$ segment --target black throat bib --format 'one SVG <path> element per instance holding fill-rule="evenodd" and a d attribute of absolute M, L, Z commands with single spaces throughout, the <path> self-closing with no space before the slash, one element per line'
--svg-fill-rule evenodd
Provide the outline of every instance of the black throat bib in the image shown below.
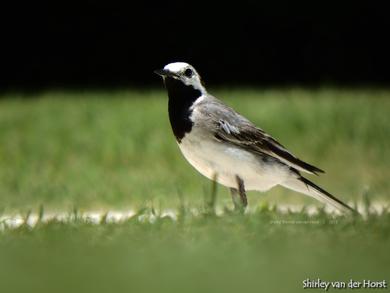
<path fill-rule="evenodd" d="M 193 104 L 201 95 L 201 91 L 193 88 L 191 85 L 186 85 L 180 81 L 170 77 L 165 77 L 165 85 L 168 92 L 169 101 L 168 106 L 169 117 L 172 129 L 178 143 L 180 143 L 185 134 L 191 131 L 193 123 L 190 119 L 191 112 L 190 108 Z"/>

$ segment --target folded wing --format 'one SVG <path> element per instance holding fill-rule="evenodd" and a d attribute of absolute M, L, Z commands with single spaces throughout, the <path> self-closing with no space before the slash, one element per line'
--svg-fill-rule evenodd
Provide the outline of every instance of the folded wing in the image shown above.
<path fill-rule="evenodd" d="M 254 153 L 263 153 L 269 155 L 278 159 L 285 164 L 298 170 L 312 174 L 324 173 L 324 171 L 299 159 L 290 152 L 282 145 L 264 131 L 256 126 L 244 117 L 237 113 L 232 109 L 224 105 L 224 111 L 221 111 L 221 101 L 214 99 L 203 106 L 199 105 L 199 110 L 203 112 L 202 114 L 212 120 L 211 122 L 215 127 L 215 138 L 222 141 L 236 145 Z"/>

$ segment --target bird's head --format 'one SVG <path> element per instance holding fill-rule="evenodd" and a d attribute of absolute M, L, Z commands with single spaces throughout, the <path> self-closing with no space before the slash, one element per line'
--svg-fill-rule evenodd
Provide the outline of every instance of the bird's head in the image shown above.
<path fill-rule="evenodd" d="M 162 69 L 160 69 L 153 71 L 157 74 L 163 77 L 164 82 L 170 81 L 176 81 L 180 82 L 186 86 L 190 86 L 199 91 L 203 94 L 207 92 L 205 89 L 200 76 L 193 66 L 187 63 L 183 62 L 177 62 L 173 63 L 169 63 Z"/>

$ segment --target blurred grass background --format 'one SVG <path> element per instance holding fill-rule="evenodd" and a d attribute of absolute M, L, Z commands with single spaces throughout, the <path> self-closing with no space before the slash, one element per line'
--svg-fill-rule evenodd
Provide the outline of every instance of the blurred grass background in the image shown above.
<path fill-rule="evenodd" d="M 390 243 L 389 215 L 373 216 L 367 220 L 343 218 L 334 219 L 324 214 L 311 217 L 303 213 L 283 215 L 261 209 L 252 215 L 226 215 L 219 217 L 207 214 L 199 218 L 185 217 L 176 222 L 160 218 L 153 224 L 130 220 L 122 224 L 93 225 L 77 219 L 69 224 L 59 223 L 40 224 L 35 228 L 4 229 L 0 233 L 0 292 L 115 292 L 119 291 L 200 292 L 274 292 L 278 291 L 299 292 L 305 278 L 346 281 L 366 279 L 379 280 L 388 278 L 390 272 L 388 248 Z M 42 205 L 45 210 L 62 211 L 100 209 L 107 211 L 132 208 L 139 210 L 146 205 L 161 208 L 179 208 L 181 194 L 188 209 L 201 207 L 210 185 L 209 181 L 197 173 L 182 157 L 171 132 L 167 114 L 167 100 L 163 91 L 129 91 L 107 92 L 44 92 L 28 98 L 15 94 L 7 94 L 0 99 L 0 206 L 2 213 L 25 213 Z M 370 199 L 389 203 L 390 123 L 390 92 L 385 90 L 349 90 L 323 88 L 318 90 L 290 89 L 281 90 L 219 89 L 211 92 L 271 134 L 299 157 L 325 170 L 327 174 L 311 179 L 346 201 L 360 201 L 364 190 Z M 276 188 L 264 194 L 255 192 L 249 194 L 249 205 L 259 207 L 269 204 L 301 203 L 319 204 L 309 198 L 280 188 Z M 218 189 L 217 206 L 231 206 L 230 194 L 223 188 Z M 275 220 L 293 220 L 291 224 L 275 224 Z"/>
<path fill-rule="evenodd" d="M 0 102 L 0 206 L 9 210 L 37 207 L 42 203 L 48 208 L 88 208 L 136 206 L 152 200 L 164 207 L 171 207 L 178 202 L 178 192 L 193 203 L 201 202 L 204 188 L 209 186 L 209 181 L 196 172 L 183 158 L 172 135 L 167 115 L 167 99 L 162 91 L 151 92 L 119 91 L 114 92 L 76 93 L 48 92 L 29 99 L 15 96 L 3 97 Z M 336 90 L 332 89 L 314 90 L 291 89 L 259 91 L 251 90 L 216 90 L 215 94 L 272 135 L 299 157 L 325 170 L 326 174 L 318 178 L 312 177 L 314 181 L 345 200 L 357 199 L 367 187 L 372 198 L 388 198 L 390 153 L 390 105 L 389 92 L 376 90 Z M 259 201 L 316 203 L 315 201 L 282 189 L 276 188 L 264 194 L 250 193 L 250 203 L 255 206 Z M 230 204 L 230 197 L 225 189 L 221 187 L 219 199 L 220 204 Z"/>
<path fill-rule="evenodd" d="M 303 290 L 302 283 L 305 279 L 332 281 L 366 280 L 379 281 L 388 279 L 390 273 L 388 248 L 390 243 L 389 213 L 380 217 L 372 216 L 366 221 L 340 218 L 334 221 L 324 214 L 310 218 L 303 214 L 280 215 L 264 210 L 250 216 L 232 215 L 217 217 L 210 215 L 194 219 L 185 217 L 177 222 L 167 219 L 159 219 L 152 224 L 130 220 L 122 224 L 112 224 L 92 225 L 78 220 L 68 224 L 54 223 L 39 225 L 32 230 L 27 227 L 2 232 L 0 239 L 0 292 L 263 292 L 318 292 L 319 289 Z M 384 290 L 354 289 L 354 292 L 388 292 Z M 293 221 L 289 224 L 277 224 L 272 221 L 280 219 Z M 298 220 L 312 222 L 298 224 Z"/>

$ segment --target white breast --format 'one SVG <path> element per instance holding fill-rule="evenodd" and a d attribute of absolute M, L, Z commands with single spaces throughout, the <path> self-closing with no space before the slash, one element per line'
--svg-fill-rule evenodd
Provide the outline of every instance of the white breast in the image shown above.
<path fill-rule="evenodd" d="M 266 163 L 258 156 L 247 151 L 229 144 L 223 143 L 218 141 L 208 133 L 201 129 L 193 127 L 191 132 L 186 134 L 179 145 L 181 151 L 190 164 L 202 174 L 210 179 L 217 178 L 217 182 L 228 187 L 237 187 L 236 176 L 238 175 L 244 182 L 246 190 L 254 190 L 265 191 L 282 182 L 288 175 L 286 168 L 279 164 L 274 164 Z"/>

